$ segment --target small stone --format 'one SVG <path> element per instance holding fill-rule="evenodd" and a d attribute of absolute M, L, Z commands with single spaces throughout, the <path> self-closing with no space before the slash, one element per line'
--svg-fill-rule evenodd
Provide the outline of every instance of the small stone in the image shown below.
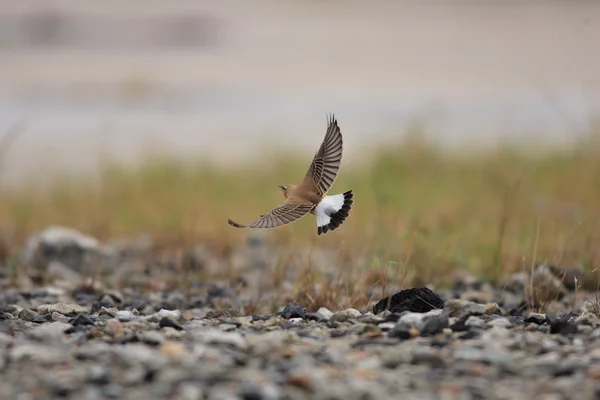
<path fill-rule="evenodd" d="M 161 328 L 168 327 L 173 328 L 177 330 L 183 330 L 183 327 L 176 322 L 172 319 L 168 317 L 164 317 L 160 319 L 159 323 L 159 327 Z"/>
<path fill-rule="evenodd" d="M 470 327 L 478 328 L 482 328 L 485 326 L 485 322 L 480 318 L 476 316 L 469 316 L 465 322 L 465 326 Z"/>
<path fill-rule="evenodd" d="M 444 331 L 445 329 L 449 327 L 449 318 L 447 313 L 443 313 L 439 316 L 433 316 L 425 319 L 425 321 L 420 330 L 420 335 L 425 337 L 429 336 L 433 336 Z"/>
<path fill-rule="evenodd" d="M 305 309 L 301 307 L 298 303 L 293 302 L 286 305 L 281 313 L 282 317 L 286 319 L 295 318 L 302 318 L 304 317 L 306 313 Z"/>
<path fill-rule="evenodd" d="M 237 329 L 237 325 L 228 323 L 223 323 L 225 324 L 221 324 L 217 327 L 221 330 L 226 332 L 229 331 L 234 331 Z"/>
<path fill-rule="evenodd" d="M 318 312 L 308 312 L 310 313 L 306 313 L 304 318 L 310 321 L 325 322 L 329 320 L 329 318 L 327 318 L 320 313 Z"/>
<path fill-rule="evenodd" d="M 100 311 L 98 313 L 99 316 L 106 315 L 107 315 L 113 318 L 117 316 L 117 313 L 120 311 L 116 308 L 113 308 L 101 307 Z"/>
<path fill-rule="evenodd" d="M 546 315 L 544 314 L 530 312 L 524 320 L 525 323 L 533 323 L 539 325 L 543 325 L 546 321 Z"/>
<path fill-rule="evenodd" d="M 170 358 L 182 358 L 186 357 L 189 353 L 185 347 L 181 344 L 176 342 L 170 341 L 166 341 L 161 344 L 159 348 L 161 352 L 165 355 Z"/>
<path fill-rule="evenodd" d="M 320 307 L 317 311 L 317 313 L 322 314 L 325 319 L 330 320 L 334 313 L 328 309 L 324 307 Z"/>
<path fill-rule="evenodd" d="M 512 326 L 512 323 L 506 318 L 496 318 L 489 321 L 485 324 L 486 326 L 495 327 L 503 327 L 507 328 Z"/>
<path fill-rule="evenodd" d="M 568 335 L 578 333 L 578 326 L 570 320 L 569 316 L 558 318 L 552 316 L 548 314 L 546 317 L 550 325 L 550 333 L 555 334 Z"/>
<path fill-rule="evenodd" d="M 151 320 L 158 321 L 163 318 L 169 318 L 173 320 L 174 321 L 176 321 L 180 320 L 181 316 L 181 311 L 179 310 L 170 310 L 162 309 L 157 312 L 151 316 Z"/>
<path fill-rule="evenodd" d="M 106 332 L 110 335 L 114 337 L 120 337 L 123 333 L 123 326 L 121 322 L 118 321 L 120 320 L 115 319 L 111 319 L 106 322 Z"/>
<path fill-rule="evenodd" d="M 58 303 L 54 304 L 46 304 L 38 306 L 38 311 L 41 315 L 57 312 L 63 315 L 68 316 L 74 316 L 80 313 L 85 313 L 89 312 L 89 308 L 73 304 Z"/>
<path fill-rule="evenodd" d="M 392 369 L 404 364 L 408 364 L 412 363 L 413 358 L 411 353 L 404 349 L 395 348 L 397 349 L 385 352 L 382 357 L 382 366 Z"/>
<path fill-rule="evenodd" d="M 465 300 L 457 299 L 450 299 L 446 301 L 444 308 L 449 314 L 450 317 L 457 317 L 459 318 L 468 315 L 482 315 L 486 314 L 487 308 L 485 304 L 480 304 Z"/>
<path fill-rule="evenodd" d="M 0 321 L 2 321 L 14 319 L 13 315 L 9 313 L 5 312 L 0 312 Z"/>
<path fill-rule="evenodd" d="M 157 345 L 162 343 L 166 340 L 165 339 L 158 331 L 147 331 L 139 334 L 139 339 L 143 342 L 152 345 Z"/>
<path fill-rule="evenodd" d="M 64 340 L 64 336 L 65 332 L 73 328 L 73 326 L 69 324 L 61 322 L 54 322 L 37 326 L 29 331 L 29 336 L 35 339 L 46 342 L 59 342 Z"/>
<path fill-rule="evenodd" d="M 228 345 L 242 349 L 246 349 L 247 345 L 246 341 L 242 335 L 236 332 L 223 332 L 215 330 L 210 330 L 208 331 L 202 331 L 196 333 L 197 337 L 202 339 L 204 342 L 212 344 L 219 344 Z"/>
<path fill-rule="evenodd" d="M 390 322 L 384 322 L 379 324 L 378 323 L 378 328 L 383 331 L 388 331 L 393 329 L 396 325 L 396 323 Z"/>
<path fill-rule="evenodd" d="M 360 322 L 373 325 L 377 325 L 384 321 L 382 317 L 374 315 L 369 313 L 369 314 L 362 316 L 359 318 Z"/>
<path fill-rule="evenodd" d="M 303 372 L 293 372 L 288 375 L 286 379 L 286 384 L 308 391 L 312 391 L 315 386 L 314 378 L 310 374 Z"/>
<path fill-rule="evenodd" d="M 123 311 L 118 311 L 115 316 L 119 321 L 124 322 L 132 321 L 137 319 L 138 317 L 131 311 L 125 310 L 121 310 Z"/>
<path fill-rule="evenodd" d="M 388 337 L 393 338 L 398 338 L 402 340 L 407 340 L 419 336 L 419 331 L 414 328 L 408 328 L 403 325 L 397 325 L 388 333 Z"/>
<path fill-rule="evenodd" d="M 69 351 L 61 346 L 25 343 L 26 344 L 15 345 L 10 351 L 9 356 L 11 361 L 20 362 L 27 360 L 31 360 L 40 365 L 56 365 L 64 363 L 69 357 Z"/>
<path fill-rule="evenodd" d="M 34 321 L 39 315 L 38 313 L 34 311 L 27 308 L 23 308 L 20 312 L 19 311 L 18 318 L 24 321 Z"/>
<path fill-rule="evenodd" d="M 360 311 L 350 308 L 343 311 L 338 312 L 334 313 L 332 317 L 331 316 L 331 321 L 340 322 L 344 322 L 355 319 L 361 315 Z"/>
<path fill-rule="evenodd" d="M 79 314 L 73 318 L 69 319 L 69 324 L 73 325 L 74 327 L 81 326 L 94 325 L 94 321 L 91 316 L 84 314 Z"/>

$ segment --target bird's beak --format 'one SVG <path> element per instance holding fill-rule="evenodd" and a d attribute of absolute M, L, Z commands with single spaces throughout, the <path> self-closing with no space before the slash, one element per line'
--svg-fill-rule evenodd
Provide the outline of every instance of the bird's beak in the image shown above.
<path fill-rule="evenodd" d="M 279 185 L 279 189 L 280 188 L 285 191 L 286 190 L 285 186 L 281 185 Z"/>

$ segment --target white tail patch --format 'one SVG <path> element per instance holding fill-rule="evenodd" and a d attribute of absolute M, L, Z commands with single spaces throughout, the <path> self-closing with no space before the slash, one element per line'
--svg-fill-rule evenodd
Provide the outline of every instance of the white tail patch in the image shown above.
<path fill-rule="evenodd" d="M 320 203 L 315 208 L 315 212 L 319 234 L 336 229 L 345 219 L 348 215 L 352 203 L 353 203 L 351 190 L 344 193 L 331 196 L 324 196 Z"/>

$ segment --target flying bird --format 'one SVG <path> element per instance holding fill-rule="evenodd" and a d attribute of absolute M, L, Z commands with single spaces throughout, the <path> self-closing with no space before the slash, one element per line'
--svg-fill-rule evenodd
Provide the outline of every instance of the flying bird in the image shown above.
<path fill-rule="evenodd" d="M 243 225 L 228 219 L 229 224 L 238 228 L 276 228 L 294 222 L 308 214 L 316 215 L 317 229 L 318 235 L 333 231 L 339 227 L 349 215 L 353 201 L 353 194 L 351 190 L 339 194 L 328 196 L 326 194 L 334 182 L 341 164 L 343 141 L 342 135 L 334 115 L 328 117 L 328 127 L 323 141 L 303 179 L 297 184 L 279 185 L 286 200 L 248 225 Z"/>

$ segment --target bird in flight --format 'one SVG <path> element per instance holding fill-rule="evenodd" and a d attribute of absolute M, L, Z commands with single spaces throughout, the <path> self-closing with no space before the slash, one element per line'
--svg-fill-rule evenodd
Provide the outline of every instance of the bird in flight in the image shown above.
<path fill-rule="evenodd" d="M 316 216 L 318 236 L 337 229 L 349 215 L 353 201 L 353 194 L 351 190 L 335 195 L 329 196 L 325 195 L 333 184 L 338 172 L 341 163 L 343 144 L 342 134 L 333 115 L 328 118 L 328 127 L 323 141 L 303 179 L 297 184 L 279 185 L 286 200 L 248 225 L 243 225 L 228 219 L 229 224 L 238 228 L 276 228 L 294 222 L 310 213 Z"/>

